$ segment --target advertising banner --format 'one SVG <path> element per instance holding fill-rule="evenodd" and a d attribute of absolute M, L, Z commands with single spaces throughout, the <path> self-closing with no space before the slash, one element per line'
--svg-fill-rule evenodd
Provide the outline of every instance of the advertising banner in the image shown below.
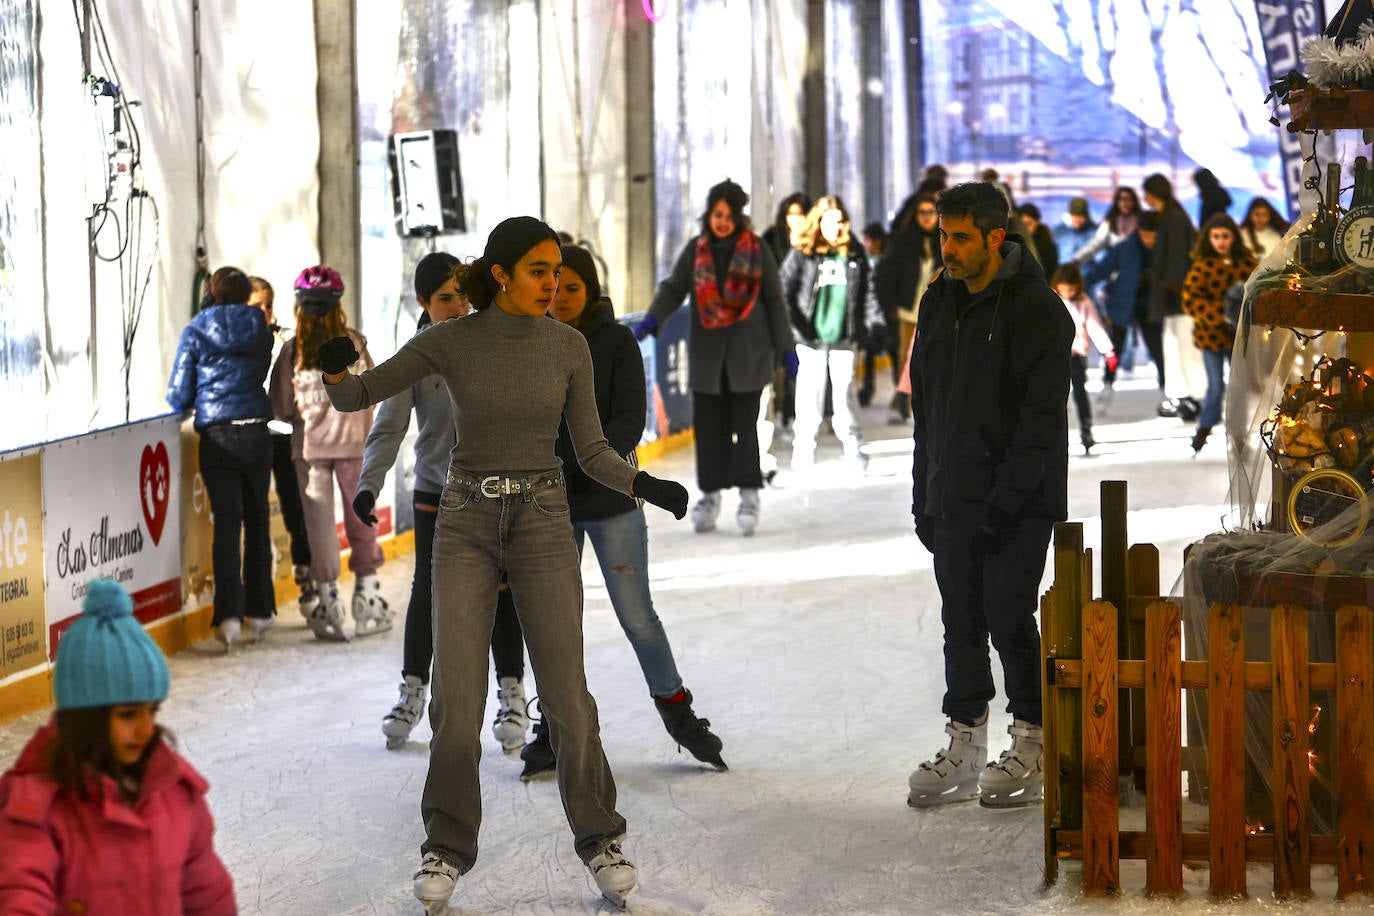
<path fill-rule="evenodd" d="M 1267 67 L 1269 82 L 1277 81 L 1293 70 L 1304 71 L 1299 55 L 1302 44 L 1321 33 L 1325 25 L 1321 0 L 1256 0 L 1256 8 Z M 1300 145 L 1300 135 L 1279 128 L 1276 132 L 1279 136 L 1285 198 L 1289 214 L 1302 213 L 1299 197 L 1303 184 L 1304 153 Z M 1275 115 L 1280 123 L 1286 123 L 1289 116 L 1287 106 L 1281 106 Z"/>
<path fill-rule="evenodd" d="M 44 604 L 43 525 L 41 478 L 41 457 L 36 454 L 0 460 L 0 681 L 45 662 L 46 637 Z"/>
<path fill-rule="evenodd" d="M 45 445 L 42 457 L 42 491 L 45 510 L 44 549 L 47 587 L 46 612 L 49 657 L 54 659 L 61 634 L 79 612 L 89 581 L 103 576 L 120 582 L 133 597 L 135 617 L 146 624 L 181 610 L 181 502 L 172 492 L 181 472 L 182 452 L 178 417 L 169 416 Z"/>
<path fill-rule="evenodd" d="M 213 575 L 212 558 L 213 528 L 208 495 L 200 473 L 198 460 L 199 436 L 188 422 L 180 431 L 181 463 L 180 484 L 183 594 L 187 610 L 211 604 L 213 597 Z"/>

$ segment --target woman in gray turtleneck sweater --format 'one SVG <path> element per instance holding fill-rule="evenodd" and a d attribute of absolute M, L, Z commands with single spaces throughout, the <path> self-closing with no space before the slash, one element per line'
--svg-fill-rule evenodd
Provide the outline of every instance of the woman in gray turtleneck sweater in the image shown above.
<path fill-rule="evenodd" d="M 476 314 L 437 326 L 411 339 L 393 358 L 358 376 L 345 371 L 357 354 L 347 337 L 329 341 L 319 351 L 330 400 L 339 411 L 360 410 L 436 373 L 446 381 L 458 434 L 441 500 L 433 551 L 434 651 L 431 758 L 421 809 L 427 835 L 413 891 L 428 908 L 449 900 L 457 878 L 475 864 L 481 806 L 478 766 L 486 687 L 485 649 L 490 641 L 498 580 L 506 572 L 522 625 L 544 713 L 552 729 L 560 791 L 579 854 L 607 898 L 619 904 L 636 884 L 634 868 L 619 849 L 627 824 L 615 810 L 616 788 L 602 749 L 595 703 L 586 687 L 581 630 L 583 587 L 556 447 L 560 420 L 565 417 L 581 469 L 608 487 L 644 499 L 683 518 L 688 496 L 681 484 L 657 479 L 626 462 L 604 439 L 594 397 L 594 375 L 587 344 L 579 331 L 544 316 L 556 292 L 561 256 L 556 233 L 537 219 L 519 216 L 502 222 L 490 234 L 483 257 L 472 263 L 462 286 Z"/>

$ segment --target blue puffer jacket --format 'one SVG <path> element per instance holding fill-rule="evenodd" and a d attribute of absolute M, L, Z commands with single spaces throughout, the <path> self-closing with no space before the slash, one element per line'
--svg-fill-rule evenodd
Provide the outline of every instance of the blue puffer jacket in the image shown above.
<path fill-rule="evenodd" d="M 195 429 L 230 421 L 273 417 L 264 385 L 271 359 L 272 339 L 262 311 L 242 303 L 209 306 L 196 315 L 181 336 L 176 353 L 166 399 L 175 411 L 195 409 Z"/>
<path fill-rule="evenodd" d="M 1105 316 L 1115 325 L 1126 327 L 1130 325 L 1136 312 L 1145 310 L 1148 305 L 1148 285 L 1142 285 L 1142 278 L 1147 280 L 1152 260 L 1152 250 L 1145 248 L 1137 231 L 1110 247 L 1098 261 L 1084 266 L 1082 270 L 1085 286 L 1089 288 L 1105 281 Z"/>

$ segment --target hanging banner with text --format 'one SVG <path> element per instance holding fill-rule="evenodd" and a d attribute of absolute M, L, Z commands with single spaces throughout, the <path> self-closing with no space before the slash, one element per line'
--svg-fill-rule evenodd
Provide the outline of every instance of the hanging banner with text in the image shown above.
<path fill-rule="evenodd" d="M 1294 70 L 1304 70 L 1298 53 L 1305 42 L 1322 33 L 1325 23 L 1320 0 L 1255 0 L 1262 43 L 1266 57 L 1269 82 L 1275 82 Z M 1299 199 L 1303 181 L 1304 154 L 1300 146 L 1300 136 L 1280 127 L 1278 132 L 1287 213 L 1296 214 L 1303 212 Z M 1287 106 L 1281 106 L 1276 113 L 1276 119 L 1285 126 L 1289 117 Z"/>
<path fill-rule="evenodd" d="M 61 633 L 79 613 L 89 581 L 102 577 L 116 580 L 133 596 L 135 616 L 145 624 L 180 611 L 182 590 L 180 497 L 173 489 L 180 483 L 181 444 L 178 417 L 170 416 L 45 445 L 42 457 L 42 489 L 45 511 L 44 548 L 47 583 L 46 618 L 50 659 L 55 657 Z"/>
<path fill-rule="evenodd" d="M 46 646 L 41 456 L 35 453 L 0 460 L 0 681 L 47 661 Z"/>

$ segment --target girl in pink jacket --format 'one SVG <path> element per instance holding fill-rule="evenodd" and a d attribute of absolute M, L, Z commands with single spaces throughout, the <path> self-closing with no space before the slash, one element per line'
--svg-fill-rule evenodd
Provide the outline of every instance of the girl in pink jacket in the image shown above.
<path fill-rule="evenodd" d="M 1091 298 L 1085 292 L 1082 274 L 1077 264 L 1069 263 L 1058 268 L 1052 276 L 1050 284 L 1062 299 L 1075 323 L 1076 332 L 1072 347 L 1071 366 L 1071 378 L 1072 394 L 1079 421 L 1081 442 L 1085 455 L 1091 454 L 1091 449 L 1095 442 L 1092 432 L 1092 415 L 1091 404 L 1086 391 L 1086 368 L 1090 341 L 1103 356 L 1110 374 L 1115 372 L 1117 359 L 1110 336 L 1103 325 Z"/>
<path fill-rule="evenodd" d="M 61 637 L 53 682 L 57 711 L 27 744 L 15 766 L 0 777 L 0 912 L 8 916 L 51 916 L 75 912 L 99 916 L 230 916 L 237 913 L 232 881 L 212 846 L 213 822 L 205 799 L 208 783 L 170 746 L 170 738 L 156 722 L 158 707 L 169 691 L 169 671 L 161 651 L 132 615 L 132 602 L 121 586 L 107 579 L 90 582 L 81 615 Z"/>

